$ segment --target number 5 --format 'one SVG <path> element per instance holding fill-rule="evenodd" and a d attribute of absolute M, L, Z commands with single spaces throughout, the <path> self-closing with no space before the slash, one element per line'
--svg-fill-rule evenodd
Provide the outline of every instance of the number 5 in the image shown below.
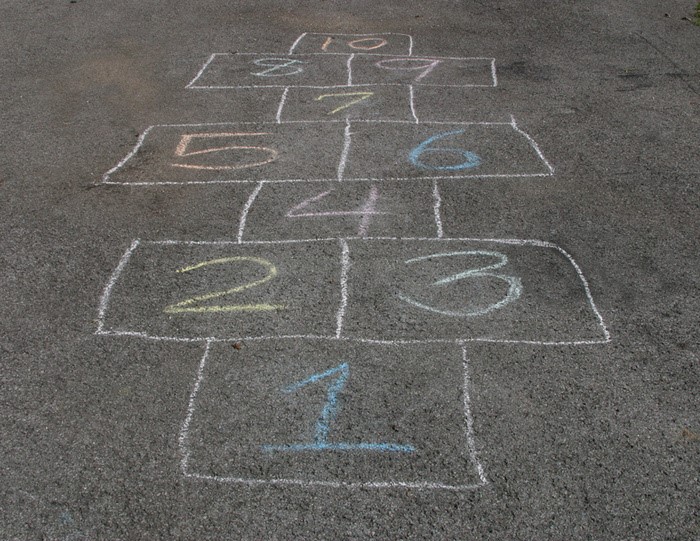
<path fill-rule="evenodd" d="M 273 161 L 277 158 L 278 152 L 271 148 L 260 146 L 248 146 L 232 145 L 192 151 L 187 150 L 188 146 L 195 140 L 200 139 L 205 139 L 229 137 L 242 137 L 246 136 L 255 137 L 270 135 L 270 133 L 247 133 L 211 133 L 185 134 L 181 136 L 181 139 L 175 150 L 175 156 L 180 157 L 189 157 L 216 153 L 235 150 L 258 152 L 269 155 L 266 159 L 254 162 L 234 165 L 215 165 L 187 164 L 171 163 L 173 167 L 202 170 L 231 170 L 249 168 L 264 165 Z"/>

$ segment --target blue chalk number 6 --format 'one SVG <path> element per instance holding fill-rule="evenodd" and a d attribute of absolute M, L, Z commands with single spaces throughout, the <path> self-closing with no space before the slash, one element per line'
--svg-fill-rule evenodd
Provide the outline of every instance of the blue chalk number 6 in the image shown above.
<path fill-rule="evenodd" d="M 481 162 L 480 157 L 469 151 L 457 148 L 435 147 L 430 147 L 430 145 L 439 140 L 465 133 L 465 130 L 457 130 L 437 134 L 428 138 L 410 152 L 409 157 L 409 161 L 418 168 L 430 170 L 443 171 L 458 171 L 472 168 L 478 166 Z M 457 155 L 457 159 L 464 160 L 456 164 L 450 165 L 432 165 L 424 163 L 420 158 L 427 153 L 434 153 L 453 154 Z"/>

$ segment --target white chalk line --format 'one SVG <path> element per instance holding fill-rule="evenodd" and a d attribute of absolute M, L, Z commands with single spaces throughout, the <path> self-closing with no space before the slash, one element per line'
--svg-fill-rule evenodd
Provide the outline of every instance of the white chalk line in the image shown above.
<path fill-rule="evenodd" d="M 416 112 L 414 101 L 414 89 L 413 85 L 409 85 L 409 96 L 411 113 L 413 117 L 416 124 L 420 123 L 417 115 Z"/>
<path fill-rule="evenodd" d="M 517 126 L 514 116 L 511 115 L 511 125 L 516 131 L 524 136 L 528 141 L 539 157 L 545 164 L 549 171 L 550 175 L 554 175 L 554 169 L 544 156 L 539 147 L 532 137 Z"/>
<path fill-rule="evenodd" d="M 108 306 L 112 290 L 128 262 L 131 256 L 141 242 L 138 238 L 132 242 L 130 246 L 121 257 L 117 266 L 112 273 L 100 299 L 97 320 L 97 333 L 102 332 L 104 325 L 104 320 Z"/>
<path fill-rule="evenodd" d="M 255 188 L 251 193 L 243 208 L 240 217 L 237 237 L 237 241 L 240 245 L 243 241 L 243 236 L 248 214 L 254 202 L 262 188 L 265 183 L 261 181 L 257 184 Z"/>
<path fill-rule="evenodd" d="M 434 204 L 433 208 L 434 212 L 434 218 L 436 226 L 436 234 L 437 238 L 442 238 L 444 233 L 443 232 L 443 226 L 441 218 L 441 198 L 437 181 L 434 181 L 433 186 L 433 196 Z"/>
<path fill-rule="evenodd" d="M 330 177 L 310 179 L 306 178 L 296 179 L 256 179 L 234 180 L 188 181 L 153 181 L 149 182 L 117 181 L 103 181 L 103 184 L 119 186 L 172 186 L 218 184 L 240 184 L 261 182 L 274 184 L 285 183 L 324 182 L 375 182 L 398 181 L 410 181 L 462 179 L 495 178 L 518 178 L 551 177 L 552 173 L 515 173 L 511 174 L 480 174 L 453 176 L 446 176 L 442 175 L 436 176 L 396 177 L 368 178 L 350 177 L 336 178 Z"/>
<path fill-rule="evenodd" d="M 187 413 L 179 434 L 178 441 L 181 457 L 181 470 L 183 475 L 187 475 L 188 465 L 191 454 L 189 448 L 189 430 L 195 410 L 195 401 L 204 377 L 204 372 L 210 349 L 211 341 L 206 341 L 205 350 L 197 370 L 196 380 L 190 395 L 187 409 Z"/>
<path fill-rule="evenodd" d="M 102 180 L 103 182 L 107 182 L 110 176 L 114 173 L 120 169 L 136 154 L 143 144 L 146 136 L 153 128 L 158 126 L 149 126 L 139 136 L 135 145 L 131 151 L 115 166 L 109 170 L 103 175 Z"/>
<path fill-rule="evenodd" d="M 344 131 L 344 141 L 343 148 L 341 154 L 339 163 L 337 169 L 336 181 L 343 181 L 343 177 L 346 166 L 347 160 L 349 155 L 351 143 L 351 124 L 349 120 L 346 120 L 346 125 Z"/>
<path fill-rule="evenodd" d="M 342 337 L 343 322 L 348 302 L 348 278 L 350 263 L 349 247 L 346 240 L 340 240 L 342 252 L 341 259 L 341 274 L 340 281 L 341 299 L 339 308 L 337 312 L 336 323 L 336 332 L 335 336 L 338 340 Z"/>
<path fill-rule="evenodd" d="M 420 55 L 417 59 L 414 55 L 398 54 L 377 53 L 355 52 L 315 52 L 295 53 L 291 54 L 287 53 L 271 52 L 239 52 L 235 53 L 225 52 L 220 52 L 210 55 L 214 57 L 219 56 L 293 56 L 297 58 L 305 56 L 346 56 L 353 55 L 358 57 L 363 56 L 378 56 L 397 59 L 410 58 L 413 60 L 419 59 L 434 60 L 452 60 L 481 61 L 488 62 L 489 67 L 491 62 L 495 62 L 495 57 L 476 56 L 472 57 L 456 57 L 450 56 Z"/>
<path fill-rule="evenodd" d="M 376 83 L 354 83 L 351 85 L 344 84 L 340 85 L 296 85 L 280 84 L 276 85 L 272 84 L 268 85 L 204 85 L 190 86 L 189 89 L 202 90 L 250 89 L 283 88 L 287 86 L 291 88 L 329 89 L 344 88 L 352 88 L 372 86 L 406 86 L 406 83 Z M 494 84 L 448 84 L 418 83 L 414 82 L 413 85 L 418 86 L 424 86 L 444 88 L 493 88 Z"/>
<path fill-rule="evenodd" d="M 222 53 L 215 53 L 210 55 L 196 75 L 185 87 L 187 89 L 192 88 L 192 86 L 202 75 L 217 55 Z"/>
<path fill-rule="evenodd" d="M 554 341 L 514 339 L 480 338 L 414 339 L 382 339 L 360 338 L 345 336 L 338 338 L 334 335 L 274 335 L 219 337 L 185 337 L 152 335 L 144 332 L 109 329 L 94 332 L 100 336 L 123 337 L 137 338 L 157 342 L 202 343 L 208 342 L 217 343 L 248 342 L 283 340 L 305 340 L 332 341 L 392 346 L 431 344 L 450 344 L 459 345 L 469 343 L 484 343 L 547 346 L 577 346 L 598 345 L 610 343 L 612 339 L 584 340 Z"/>
<path fill-rule="evenodd" d="M 491 73 L 493 85 L 493 87 L 497 87 L 498 85 L 497 75 L 496 68 L 496 61 L 494 57 L 492 60 L 491 58 Z"/>
<path fill-rule="evenodd" d="M 288 95 L 289 89 L 289 87 L 285 87 L 285 90 L 284 90 L 280 101 L 279 104 L 276 115 L 276 121 L 279 125 L 281 123 L 281 119 L 282 111 L 286 101 Z"/>
<path fill-rule="evenodd" d="M 307 34 L 309 33 L 305 32 L 298 37 L 296 39 L 291 46 L 288 52 L 289 55 L 293 54 L 294 50 L 297 46 Z"/>
<path fill-rule="evenodd" d="M 353 86 L 352 81 L 352 61 L 355 56 L 354 54 L 351 54 L 348 59 L 346 63 L 347 75 L 347 85 L 348 87 Z"/>
<path fill-rule="evenodd" d="M 469 360 L 468 362 L 466 347 L 462 346 L 462 358 L 464 375 L 463 388 L 463 409 L 466 422 L 466 427 L 465 427 L 469 453 L 471 459 L 476 469 L 482 486 L 489 483 L 485 475 L 483 466 L 480 462 L 476 448 L 473 423 L 473 419 L 471 411 L 470 398 L 470 390 L 471 386 L 469 374 Z"/>
<path fill-rule="evenodd" d="M 439 483 L 421 482 L 402 482 L 398 481 L 388 482 L 346 482 L 322 481 L 295 479 L 256 479 L 233 477 L 203 475 L 195 473 L 188 473 L 184 475 L 192 479 L 225 483 L 245 484 L 250 486 L 261 485 L 287 485 L 307 487 L 319 487 L 353 489 L 365 488 L 384 489 L 403 489 L 434 490 L 439 489 L 453 491 L 459 491 L 474 490 L 483 487 L 483 483 L 466 485 L 451 485 Z"/>

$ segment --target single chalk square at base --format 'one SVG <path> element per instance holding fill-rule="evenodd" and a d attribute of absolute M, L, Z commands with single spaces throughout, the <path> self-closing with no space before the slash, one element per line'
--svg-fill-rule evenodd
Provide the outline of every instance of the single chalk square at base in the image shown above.
<path fill-rule="evenodd" d="M 282 121 L 328 121 L 349 119 L 353 120 L 410 121 L 414 120 L 411 104 L 409 87 L 403 86 L 374 86 L 334 88 L 289 88 L 285 93 L 283 102 L 280 106 L 278 118 Z"/>
<path fill-rule="evenodd" d="M 412 36 L 405 34 L 384 33 L 372 34 L 309 33 L 303 34 L 296 39 L 290 50 L 290 54 L 310 53 L 346 54 L 363 53 L 401 55 L 410 55 L 412 51 Z"/>
<path fill-rule="evenodd" d="M 341 249 L 337 241 L 280 245 L 243 245 L 227 242 L 205 242 L 185 243 L 167 242 L 141 242 L 126 255 L 103 300 L 101 311 L 101 328 L 105 333 L 134 335 L 159 339 L 203 340 L 211 337 L 222 338 L 288 335 L 314 335 L 335 336 L 338 308 L 341 303 Z"/>
<path fill-rule="evenodd" d="M 348 306 L 343 322 L 342 337 L 349 339 L 397 341 L 446 340 L 556 344 L 599 343 L 608 341 L 608 335 L 582 274 L 569 255 L 554 245 L 535 241 L 461 240 L 383 240 L 349 241 L 349 271 L 347 280 Z"/>
<path fill-rule="evenodd" d="M 348 84 L 348 71 L 347 62 L 351 55 L 290 55 L 270 53 L 261 54 L 245 53 L 217 53 L 211 56 L 198 75 L 188 84 L 187 88 L 198 89 L 255 88 L 297 86 L 332 86 Z"/>
<path fill-rule="evenodd" d="M 403 85 L 457 87 L 496 87 L 495 60 L 492 58 L 465 58 L 422 56 L 380 56 L 361 54 L 353 55 L 351 63 L 352 84 L 356 85 L 377 84 L 398 84 Z"/>
<path fill-rule="evenodd" d="M 253 484 L 268 483 L 306 486 L 446 489 L 461 490 L 477 488 L 486 482 L 475 452 L 469 409 L 467 366 L 460 347 L 427 345 L 403 347 L 302 340 L 246 343 L 238 350 L 225 343 L 210 344 L 200 367 L 180 437 L 183 473 L 190 477 L 225 482 Z"/>

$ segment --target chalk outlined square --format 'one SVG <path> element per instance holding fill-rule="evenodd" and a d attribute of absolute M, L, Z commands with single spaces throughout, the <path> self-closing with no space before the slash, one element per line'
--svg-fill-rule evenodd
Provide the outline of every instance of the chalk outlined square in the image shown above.
<path fill-rule="evenodd" d="M 438 86 L 445 87 L 497 87 L 495 59 L 488 57 L 450 57 L 428 56 L 397 56 L 354 54 L 349 64 L 352 85 L 382 84 L 390 85 Z"/>
<path fill-rule="evenodd" d="M 574 260 L 556 245 L 537 241 L 470 239 L 374 239 L 370 241 L 348 241 L 349 251 L 346 287 L 348 301 L 343 320 L 341 337 L 347 339 L 395 342 L 446 341 L 466 342 L 474 341 L 545 344 L 579 344 L 602 343 L 609 340 L 609 334 L 591 297 L 588 285 Z"/>
<path fill-rule="evenodd" d="M 414 124 L 386 123 L 351 123 L 352 138 L 342 178 L 349 180 L 400 179 L 411 180 L 426 179 L 551 176 L 555 172 L 533 139 L 512 122 L 423 122 Z M 382 141 L 381 147 L 377 148 L 376 141 Z M 381 164 L 377 164 L 377 156 L 381 156 Z"/>
<path fill-rule="evenodd" d="M 278 111 L 277 117 L 281 122 L 302 121 L 344 121 L 344 119 L 370 121 L 397 121 L 412 122 L 415 118 L 412 103 L 412 90 L 406 86 L 389 86 L 375 85 L 371 86 L 335 88 L 314 88 L 292 87 L 285 90 Z"/>
<path fill-rule="evenodd" d="M 407 187 L 399 181 L 388 181 L 379 183 L 331 182 L 264 183 L 250 200 L 240 238 L 245 241 L 273 241 L 343 237 L 419 237 L 432 235 L 435 231 L 434 199 L 433 186 L 428 182 Z"/>
<path fill-rule="evenodd" d="M 271 53 L 213 53 L 196 75 L 185 88 L 199 89 L 265 88 L 295 86 L 325 87 L 344 86 L 348 84 L 348 63 L 351 55 L 299 54 L 291 55 Z"/>
<path fill-rule="evenodd" d="M 347 141 L 342 123 L 320 123 L 311 129 L 303 123 L 245 122 L 237 123 L 177 124 L 151 126 L 143 132 L 131 152 L 103 176 L 103 182 L 111 184 L 149 185 L 226 183 L 289 180 L 333 179 L 337 177 L 339 163 Z M 309 153 L 310 147 L 317 150 L 312 161 Z"/>
<path fill-rule="evenodd" d="M 198 370 L 179 439 L 182 471 L 186 477 L 229 483 L 340 487 L 472 490 L 488 482 L 477 456 L 469 399 L 469 376 L 465 350 L 457 346 L 449 346 L 447 355 L 433 345 L 399 347 L 359 344 L 301 341 L 246 344 L 238 350 L 225 344 L 208 343 Z"/>
<path fill-rule="evenodd" d="M 339 241 L 324 242 L 275 244 L 241 244 L 230 242 L 135 241 L 122 259 L 103 297 L 100 309 L 100 332 L 165 340 L 198 341 L 215 338 L 221 340 L 242 337 L 253 339 L 261 337 L 306 335 L 310 336 L 335 337 L 338 311 L 343 300 L 340 282 L 342 261 Z"/>

